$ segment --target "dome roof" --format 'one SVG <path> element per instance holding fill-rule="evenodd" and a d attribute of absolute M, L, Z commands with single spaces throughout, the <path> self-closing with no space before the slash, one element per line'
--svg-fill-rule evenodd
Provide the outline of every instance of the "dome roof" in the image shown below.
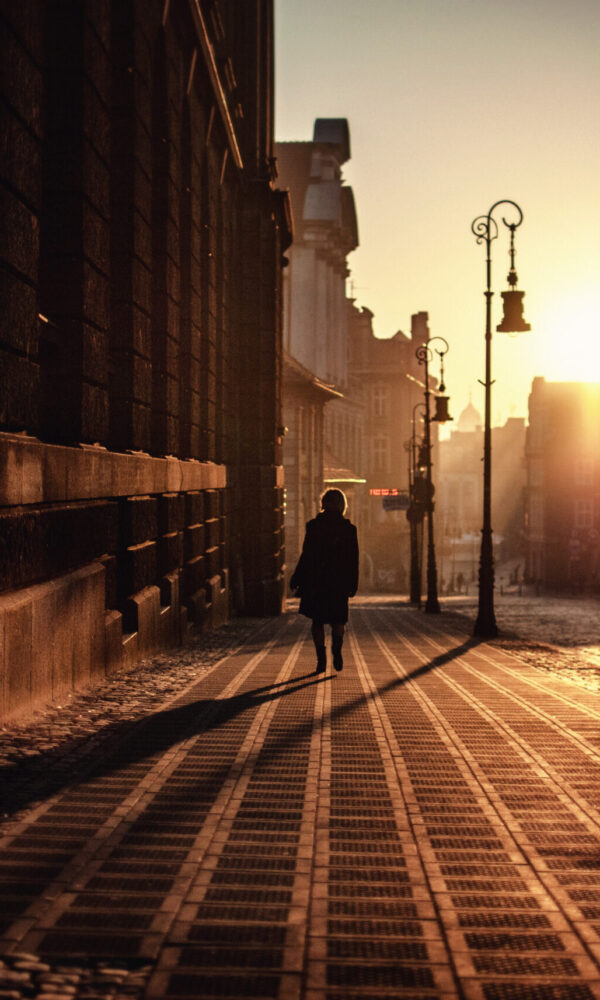
<path fill-rule="evenodd" d="M 474 431 L 482 426 L 482 416 L 469 399 L 469 403 L 461 413 L 458 419 L 457 426 L 457 430 L 464 432 Z"/>

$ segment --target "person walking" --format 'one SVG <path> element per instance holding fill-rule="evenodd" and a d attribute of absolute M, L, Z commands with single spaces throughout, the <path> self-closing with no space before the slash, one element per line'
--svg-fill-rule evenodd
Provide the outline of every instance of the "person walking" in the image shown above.
<path fill-rule="evenodd" d="M 340 489 L 328 489 L 321 498 L 322 511 L 313 519 L 307 522 L 302 552 L 290 581 L 290 588 L 300 595 L 299 613 L 312 619 L 312 636 L 317 657 L 316 673 L 326 671 L 325 624 L 331 625 L 332 633 L 332 656 L 334 669 L 339 672 L 343 667 L 342 649 L 345 625 L 348 619 L 348 599 L 355 595 L 358 585 L 359 553 L 356 527 L 344 515 L 347 506 L 345 494 Z"/>

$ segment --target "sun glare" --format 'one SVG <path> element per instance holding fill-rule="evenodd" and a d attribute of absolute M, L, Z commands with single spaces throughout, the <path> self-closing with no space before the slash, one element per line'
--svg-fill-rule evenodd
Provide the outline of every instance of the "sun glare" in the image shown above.
<path fill-rule="evenodd" d="M 538 329 L 540 350 L 537 368 L 549 381 L 569 381 L 600 382 L 600 297 L 596 291 L 588 290 L 583 293 L 579 290 L 564 298 L 552 301 L 547 310 L 540 316 Z"/>

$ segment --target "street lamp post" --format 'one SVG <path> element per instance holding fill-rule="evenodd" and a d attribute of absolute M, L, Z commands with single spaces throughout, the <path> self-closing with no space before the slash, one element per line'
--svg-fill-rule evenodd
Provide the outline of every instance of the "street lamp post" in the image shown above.
<path fill-rule="evenodd" d="M 422 489 L 424 483 L 417 455 L 416 426 L 416 409 L 425 408 L 424 402 L 419 402 L 413 407 L 412 416 L 411 438 L 404 444 L 409 456 L 409 486 L 410 504 L 407 516 L 410 526 L 410 602 L 419 606 L 421 602 L 421 554 L 419 540 L 422 529 L 425 507 Z"/>
<path fill-rule="evenodd" d="M 478 216 L 472 223 L 471 228 L 478 244 L 484 242 L 486 246 L 485 337 L 485 379 L 483 383 L 485 391 L 484 455 L 483 460 L 483 515 L 479 575 L 479 595 L 478 614 L 474 628 L 474 636 L 492 638 L 498 634 L 494 611 L 494 568 L 491 520 L 491 388 L 492 384 L 491 373 L 491 301 L 493 294 L 491 287 L 491 244 L 498 236 L 498 226 L 493 216 L 494 211 L 501 205 L 511 206 L 518 214 L 517 222 L 510 223 L 503 217 L 502 222 L 510 230 L 510 268 L 508 276 L 509 290 L 502 293 L 504 312 L 503 321 L 496 327 L 499 332 L 521 332 L 530 330 L 530 325 L 524 322 L 522 313 L 524 292 L 516 290 L 517 276 L 514 264 L 515 251 L 514 246 L 515 231 L 523 220 L 522 210 L 514 201 L 503 199 L 493 204 L 486 216 Z"/>
<path fill-rule="evenodd" d="M 443 378 L 443 359 L 449 348 L 446 340 L 440 336 L 427 339 L 426 343 L 417 348 L 416 354 L 419 364 L 423 364 L 425 369 L 424 383 L 425 411 L 425 440 L 426 462 L 426 501 L 427 535 L 427 597 L 425 608 L 426 613 L 440 613 L 441 609 L 439 604 L 437 590 L 437 572 L 435 554 L 433 513 L 434 509 L 433 496 L 430 425 L 432 419 L 441 422 L 451 419 L 447 412 L 447 396 L 436 396 L 436 414 L 431 418 L 430 412 L 429 363 L 432 357 L 432 352 L 429 345 L 436 341 L 441 342 L 445 347 L 441 350 L 434 348 L 441 361 L 441 376 L 440 389 L 443 393 L 445 389 Z"/>

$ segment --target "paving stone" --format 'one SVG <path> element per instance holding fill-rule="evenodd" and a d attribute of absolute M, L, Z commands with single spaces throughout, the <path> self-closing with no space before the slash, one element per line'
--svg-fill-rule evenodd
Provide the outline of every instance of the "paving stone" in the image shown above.
<path fill-rule="evenodd" d="M 235 623 L 170 655 L 160 654 L 135 671 L 36 715 L 29 724 L 0 730 L 0 752 L 12 791 L 1 832 L 0 910 L 9 916 L 0 926 L 0 997 L 70 998 L 268 996 L 329 1000 L 374 997 L 600 997 L 600 705 L 587 673 L 584 686 L 572 680 L 580 658 L 566 647 L 505 636 L 487 643 L 472 641 L 468 605 L 449 602 L 442 616 L 426 616 L 393 599 L 355 601 L 341 674 L 315 675 L 308 625 L 294 614 L 267 621 Z"/>

